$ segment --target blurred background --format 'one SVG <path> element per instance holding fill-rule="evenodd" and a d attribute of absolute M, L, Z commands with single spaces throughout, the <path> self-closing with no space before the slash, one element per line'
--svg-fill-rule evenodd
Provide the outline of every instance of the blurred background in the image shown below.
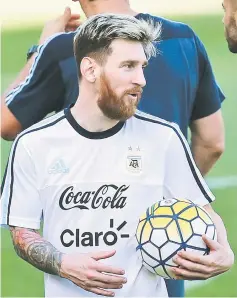
<path fill-rule="evenodd" d="M 237 218 L 236 214 L 237 208 L 237 119 L 237 55 L 233 55 L 228 51 L 223 32 L 221 0 L 131 0 L 132 7 L 138 11 L 151 13 L 189 24 L 199 36 L 207 49 L 216 77 L 227 98 L 223 105 L 223 111 L 226 128 L 226 150 L 220 161 L 216 165 L 207 178 L 209 184 L 217 198 L 213 206 L 224 220 L 232 247 L 237 255 Z M 19 1 L 14 0 L 1 4 L 0 16 L 2 21 L 1 40 L 1 80 L 2 92 L 15 77 L 26 61 L 26 53 L 30 45 L 37 44 L 44 21 L 52 18 L 63 12 L 65 6 L 70 6 L 74 12 L 78 12 L 79 8 L 78 3 L 73 3 L 69 0 L 51 1 L 42 0 L 36 1 L 23 0 Z M 43 297 L 43 274 L 32 267 L 15 255 L 8 230 L 1 229 L 1 297 Z M 186 296 L 193 297 L 237 297 L 237 266 L 235 265 L 231 271 L 223 275 L 207 281 L 186 283 Z M 1 178 L 5 168 L 11 143 L 9 142 L 1 141 Z"/>

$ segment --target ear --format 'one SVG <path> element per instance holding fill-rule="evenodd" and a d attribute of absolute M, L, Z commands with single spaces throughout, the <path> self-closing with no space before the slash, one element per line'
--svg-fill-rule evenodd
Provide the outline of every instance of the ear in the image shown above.
<path fill-rule="evenodd" d="M 98 66 L 94 59 L 93 59 L 89 57 L 84 57 L 81 62 L 80 67 L 81 73 L 83 78 L 84 78 L 88 81 L 92 83 L 94 83 L 96 80 L 96 75 Z"/>

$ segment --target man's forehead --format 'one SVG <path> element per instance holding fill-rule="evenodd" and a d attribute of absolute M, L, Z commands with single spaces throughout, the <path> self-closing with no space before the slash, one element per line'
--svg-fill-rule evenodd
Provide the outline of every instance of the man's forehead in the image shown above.
<path fill-rule="evenodd" d="M 123 56 L 125 60 L 132 59 L 138 60 L 142 59 L 146 59 L 145 53 L 144 50 L 142 43 L 134 41 L 125 40 L 117 39 L 118 40 L 114 40 L 111 44 L 110 47 L 112 50 L 111 56 L 119 57 Z"/>
<path fill-rule="evenodd" d="M 121 49 L 121 48 L 125 50 L 126 52 L 126 48 L 123 47 L 125 46 L 133 48 L 143 48 L 142 43 L 138 41 L 134 41 L 125 39 L 116 39 L 112 41 L 110 47 L 114 49 Z"/>

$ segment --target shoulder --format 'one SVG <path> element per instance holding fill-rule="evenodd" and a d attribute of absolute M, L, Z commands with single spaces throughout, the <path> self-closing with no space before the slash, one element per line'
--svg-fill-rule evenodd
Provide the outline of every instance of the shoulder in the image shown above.
<path fill-rule="evenodd" d="M 153 142 L 154 141 L 154 137 L 158 137 L 159 142 L 161 142 L 169 144 L 171 140 L 175 140 L 175 143 L 183 144 L 184 147 L 187 147 L 187 142 L 180 128 L 176 123 L 170 122 L 160 118 L 143 112 L 139 110 L 137 110 L 133 118 L 134 118 L 136 122 L 140 122 L 137 126 L 139 127 L 139 131 L 141 131 L 141 132 L 145 130 L 145 135 L 148 136 L 149 134 Z"/>
<path fill-rule="evenodd" d="M 52 36 L 46 40 L 44 44 L 39 47 L 39 52 L 42 56 L 43 55 L 51 56 L 53 60 L 63 60 L 67 58 L 68 57 L 73 56 L 73 41 L 75 34 L 74 30 L 73 32 L 65 33 L 58 33 Z"/>
<path fill-rule="evenodd" d="M 17 137 L 14 142 L 13 146 L 15 146 L 15 148 L 18 144 L 22 144 L 25 147 L 29 148 L 40 146 L 40 142 L 41 144 L 43 139 L 42 137 L 49 137 L 56 136 L 62 131 L 62 127 L 60 126 L 64 125 L 65 121 L 65 116 L 64 111 L 61 111 L 61 112 L 54 115 L 46 118 L 41 121 L 22 131 Z"/>
<path fill-rule="evenodd" d="M 160 38 L 162 43 L 166 44 L 166 42 L 172 40 L 172 45 L 170 44 L 166 45 L 170 48 L 175 44 L 181 45 L 186 52 L 195 54 L 197 56 L 200 69 L 201 73 L 203 71 L 203 67 L 205 67 L 205 63 L 209 61 L 206 50 L 204 45 L 198 36 L 189 25 L 181 22 L 173 21 L 169 19 L 157 16 L 153 16 L 148 14 L 139 14 L 139 18 L 147 19 L 151 19 L 152 21 L 160 23 L 162 27 L 161 38 Z M 167 48 L 166 51 L 167 53 Z"/>
<path fill-rule="evenodd" d="M 139 14 L 138 17 L 144 19 L 149 19 L 162 25 L 162 32 L 161 39 L 163 40 L 167 39 L 180 38 L 191 38 L 189 39 L 195 38 L 195 34 L 193 30 L 186 24 L 181 22 L 173 21 L 159 16 L 155 16 L 148 14 Z"/>
<path fill-rule="evenodd" d="M 139 110 L 136 110 L 136 112 L 133 117 L 138 126 L 142 126 L 147 128 L 147 129 L 153 133 L 162 133 L 167 134 L 167 136 L 174 133 L 180 132 L 179 126 L 175 123 L 167 121 L 158 117 L 145 113 Z"/>

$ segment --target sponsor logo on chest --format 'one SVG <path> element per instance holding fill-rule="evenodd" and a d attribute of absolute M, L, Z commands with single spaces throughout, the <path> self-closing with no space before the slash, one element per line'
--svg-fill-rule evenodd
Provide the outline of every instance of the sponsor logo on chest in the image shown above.
<path fill-rule="evenodd" d="M 125 207 L 126 203 L 127 197 L 125 193 L 130 186 L 124 185 L 119 186 L 112 184 L 104 184 L 94 191 L 75 191 L 73 186 L 70 186 L 65 189 L 61 195 L 59 201 L 59 205 L 62 210 L 68 210 L 76 208 L 83 210 L 96 209 L 104 209 L 108 208 L 115 209 L 121 209 Z"/>

